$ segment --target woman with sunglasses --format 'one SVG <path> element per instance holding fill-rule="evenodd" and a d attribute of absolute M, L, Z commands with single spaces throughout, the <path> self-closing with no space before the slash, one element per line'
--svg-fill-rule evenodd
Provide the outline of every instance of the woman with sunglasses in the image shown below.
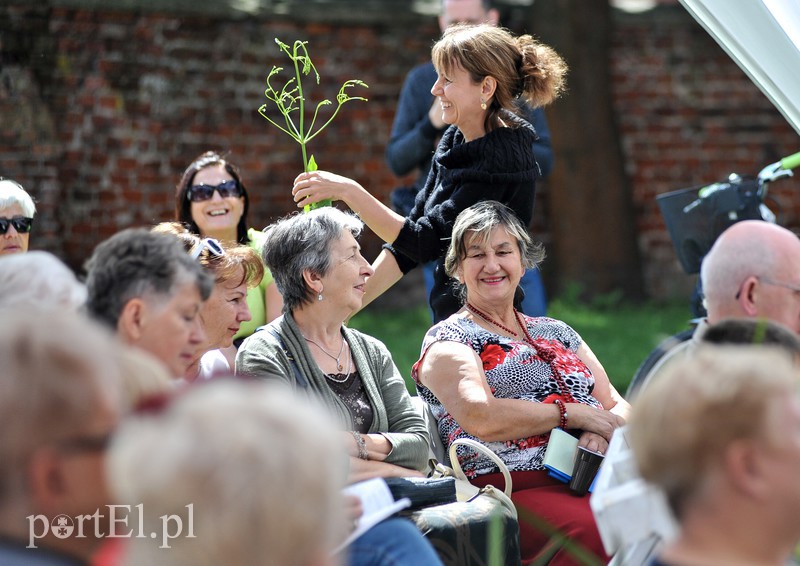
<path fill-rule="evenodd" d="M 238 168 L 217 152 L 207 151 L 195 159 L 184 172 L 176 188 L 176 219 L 187 227 L 190 232 L 202 238 L 213 238 L 226 245 L 239 244 L 249 246 L 261 257 L 264 239 L 261 232 L 247 226 L 247 215 L 249 208 L 249 197 Z M 264 270 L 264 276 L 258 285 L 248 290 L 247 301 L 252 319 L 242 324 L 234 339 L 237 343 L 258 328 L 280 315 L 283 305 L 281 297 L 268 270 Z"/>
<path fill-rule="evenodd" d="M 246 300 L 249 289 L 257 288 L 264 277 L 265 268 L 259 255 L 249 246 L 237 245 L 224 245 L 214 238 L 203 238 L 191 233 L 181 224 L 174 222 L 165 222 L 154 226 L 153 231 L 175 235 L 193 259 L 198 262 L 214 278 L 214 286 L 211 295 L 201 306 L 199 316 L 206 338 L 196 349 L 194 358 L 183 376 L 187 381 L 210 378 L 216 375 L 232 375 L 236 350 L 233 346 L 234 336 L 239 332 L 241 325 L 252 319 Z"/>
<path fill-rule="evenodd" d="M 33 200 L 20 184 L 12 180 L 0 177 L 0 256 L 16 253 L 28 252 L 29 236 L 32 226 L 35 207 Z"/>

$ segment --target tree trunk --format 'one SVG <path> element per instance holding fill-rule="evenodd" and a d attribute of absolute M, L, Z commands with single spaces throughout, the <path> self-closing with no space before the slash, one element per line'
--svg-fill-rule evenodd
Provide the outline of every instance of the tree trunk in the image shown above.
<path fill-rule="evenodd" d="M 612 103 L 609 58 L 611 15 L 608 0 L 537 0 L 531 10 L 528 28 L 543 42 L 555 48 L 571 67 L 567 79 L 568 91 L 547 109 L 555 157 L 555 168 L 548 182 L 549 196 L 548 223 L 551 227 L 552 243 L 549 247 L 545 272 L 554 273 L 556 293 L 564 290 L 567 284 L 577 282 L 587 297 L 619 291 L 628 299 L 643 298 L 643 283 L 631 193 L 618 136 Z"/>

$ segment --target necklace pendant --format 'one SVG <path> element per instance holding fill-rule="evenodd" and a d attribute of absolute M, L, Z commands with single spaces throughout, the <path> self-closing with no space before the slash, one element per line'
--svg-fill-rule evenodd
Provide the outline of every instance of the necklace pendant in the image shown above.
<path fill-rule="evenodd" d="M 344 369 L 344 367 L 340 362 L 337 367 L 340 372 Z"/>

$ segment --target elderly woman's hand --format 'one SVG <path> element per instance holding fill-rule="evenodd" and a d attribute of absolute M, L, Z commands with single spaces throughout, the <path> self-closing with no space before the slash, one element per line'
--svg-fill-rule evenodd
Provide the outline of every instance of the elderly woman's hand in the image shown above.
<path fill-rule="evenodd" d="M 569 428 L 578 429 L 595 434 L 603 438 L 606 442 L 610 441 L 613 432 L 619 427 L 625 425 L 625 420 L 621 417 L 609 411 L 578 403 L 571 403 L 566 405 L 568 416 L 568 424 Z"/>
<path fill-rule="evenodd" d="M 390 477 L 426 477 L 421 472 L 412 469 L 406 468 L 385 462 L 369 460 L 364 460 L 350 456 L 350 466 L 348 478 L 348 483 L 355 483 L 377 477 L 387 478 Z"/>
<path fill-rule="evenodd" d="M 580 437 L 578 445 L 592 451 L 603 454 L 607 451 L 609 443 L 604 437 L 592 432 L 583 432 Z"/>
<path fill-rule="evenodd" d="M 357 182 L 351 179 L 325 171 L 314 171 L 300 174 L 296 177 L 292 191 L 293 197 L 298 207 L 328 199 L 336 201 L 341 200 L 349 203 L 348 198 L 352 192 L 364 189 Z"/>

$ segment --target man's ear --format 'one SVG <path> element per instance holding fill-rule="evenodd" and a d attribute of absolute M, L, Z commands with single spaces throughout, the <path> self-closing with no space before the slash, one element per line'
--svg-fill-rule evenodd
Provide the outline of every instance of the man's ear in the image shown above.
<path fill-rule="evenodd" d="M 487 13 L 486 23 L 488 23 L 495 26 L 499 25 L 499 12 L 496 8 L 491 8 Z"/>
<path fill-rule="evenodd" d="M 742 284 L 736 296 L 736 298 L 742 311 L 749 316 L 756 316 L 758 313 L 758 299 L 760 291 L 758 280 L 755 276 L 749 276 Z"/>
<path fill-rule="evenodd" d="M 27 482 L 32 503 L 37 511 L 47 514 L 53 512 L 60 513 L 59 509 L 64 498 L 67 484 L 64 477 L 59 454 L 51 448 L 41 448 L 34 453 L 29 462 L 27 469 Z"/>
<path fill-rule="evenodd" d="M 757 443 L 749 439 L 743 439 L 732 443 L 725 451 L 723 463 L 723 470 L 729 482 L 740 492 L 751 498 L 760 499 L 772 489 L 769 483 L 769 476 L 764 471 L 763 459 L 759 451 Z"/>
<path fill-rule="evenodd" d="M 124 306 L 120 314 L 117 325 L 117 331 L 119 336 L 127 343 L 137 343 L 141 338 L 144 324 L 147 314 L 147 309 L 144 300 L 138 297 L 135 297 L 127 302 Z"/>

